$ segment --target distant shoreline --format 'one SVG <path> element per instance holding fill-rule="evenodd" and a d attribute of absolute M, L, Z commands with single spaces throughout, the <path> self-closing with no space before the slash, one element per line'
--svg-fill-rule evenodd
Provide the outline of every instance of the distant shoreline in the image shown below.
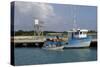
<path fill-rule="evenodd" d="M 30 36 L 34 35 L 34 31 L 26 31 L 18 30 L 20 31 L 11 32 L 15 34 L 14 36 Z M 48 34 L 54 33 L 55 34 L 67 35 L 69 33 L 66 31 L 62 32 L 50 31 L 44 31 L 43 34 L 45 36 Z M 97 31 L 92 31 L 91 29 L 88 33 L 88 35 L 97 35 Z"/>

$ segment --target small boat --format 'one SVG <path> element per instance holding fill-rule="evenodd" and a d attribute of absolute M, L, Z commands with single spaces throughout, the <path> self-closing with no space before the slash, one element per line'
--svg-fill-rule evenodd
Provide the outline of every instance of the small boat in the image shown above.
<path fill-rule="evenodd" d="M 91 38 L 91 37 L 87 35 L 88 30 L 84 29 L 76 29 L 78 30 L 73 30 L 68 32 L 68 44 L 63 47 L 66 48 L 76 48 L 85 47 L 89 47 L 92 39 Z"/>
<path fill-rule="evenodd" d="M 61 50 L 65 47 L 64 46 L 60 39 L 59 40 L 57 39 L 52 39 L 54 40 L 47 39 L 47 40 L 44 44 L 43 49 L 50 50 Z M 58 40 L 58 41 L 57 42 L 57 40 Z"/>

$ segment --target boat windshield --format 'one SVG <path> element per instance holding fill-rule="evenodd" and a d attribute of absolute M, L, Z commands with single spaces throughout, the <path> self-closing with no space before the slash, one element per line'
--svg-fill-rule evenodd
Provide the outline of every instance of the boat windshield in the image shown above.
<path fill-rule="evenodd" d="M 75 36 L 76 35 L 86 34 L 87 33 L 81 32 L 74 32 Z"/>
<path fill-rule="evenodd" d="M 73 33 L 76 35 L 77 35 L 80 33 L 78 32 Z"/>

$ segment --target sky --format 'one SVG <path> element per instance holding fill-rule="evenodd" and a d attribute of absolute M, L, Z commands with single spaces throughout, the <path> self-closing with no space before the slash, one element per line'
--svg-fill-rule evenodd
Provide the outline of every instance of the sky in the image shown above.
<path fill-rule="evenodd" d="M 15 5 L 13 5 L 15 10 L 14 11 L 14 30 L 17 31 L 19 30 L 30 31 L 34 30 L 34 20 L 37 19 L 38 19 L 40 23 L 43 22 L 43 30 L 46 31 L 54 31 L 61 32 L 70 30 L 74 28 L 74 27 L 82 29 L 95 30 L 97 30 L 97 7 L 95 6 L 88 6 L 78 5 L 62 4 L 47 3 L 31 2 L 15 1 Z M 74 24 L 74 22 L 75 20 L 76 24 Z"/>

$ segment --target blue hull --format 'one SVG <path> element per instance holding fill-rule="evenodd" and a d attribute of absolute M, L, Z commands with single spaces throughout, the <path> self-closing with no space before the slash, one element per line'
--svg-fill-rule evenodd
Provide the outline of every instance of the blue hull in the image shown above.
<path fill-rule="evenodd" d="M 76 48 L 85 47 L 89 47 L 92 39 L 90 38 L 92 37 L 88 37 L 86 38 L 79 38 L 81 39 L 73 38 L 68 40 L 68 44 L 64 46 L 66 47 L 63 48 Z"/>

